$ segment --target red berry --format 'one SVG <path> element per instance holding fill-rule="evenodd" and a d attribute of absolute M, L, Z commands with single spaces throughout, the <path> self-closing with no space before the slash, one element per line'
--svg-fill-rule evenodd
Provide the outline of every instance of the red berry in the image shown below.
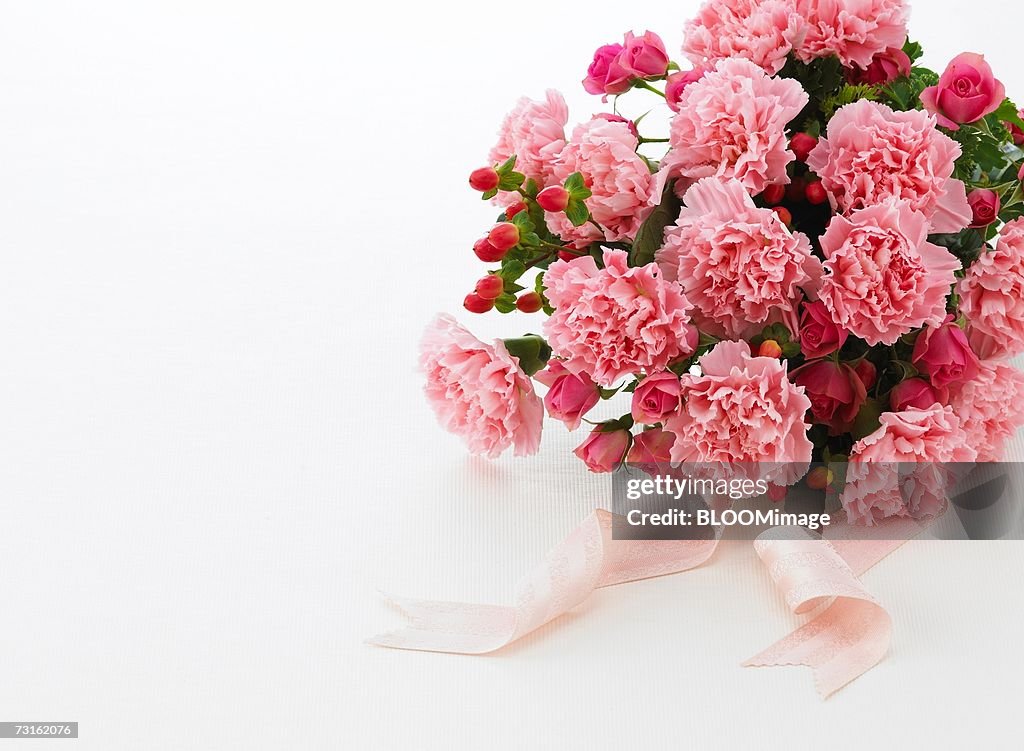
<path fill-rule="evenodd" d="M 482 238 L 473 245 L 473 251 L 480 260 L 486 263 L 493 263 L 501 261 L 507 253 L 507 250 L 500 250 L 493 246 L 487 238 Z"/>
<path fill-rule="evenodd" d="M 780 503 L 786 499 L 788 492 L 788 488 L 785 486 L 773 484 L 769 484 L 767 494 L 770 500 L 774 503 Z"/>
<path fill-rule="evenodd" d="M 777 206 L 773 208 L 773 210 L 787 227 L 791 226 L 793 219 L 791 212 L 786 208 L 781 206 Z"/>
<path fill-rule="evenodd" d="M 821 205 L 828 201 L 828 194 L 821 181 L 809 183 L 806 189 L 805 193 L 807 201 L 814 205 Z"/>
<path fill-rule="evenodd" d="M 491 274 L 479 280 L 475 287 L 475 294 L 486 300 L 493 300 L 500 296 L 504 290 L 504 282 L 502 278 L 494 274 Z"/>
<path fill-rule="evenodd" d="M 540 311 L 543 305 L 542 300 L 539 294 L 535 292 L 529 292 L 520 296 L 517 300 L 516 305 L 519 310 L 524 313 L 534 313 Z"/>
<path fill-rule="evenodd" d="M 804 178 L 797 177 L 793 179 L 786 189 L 786 199 L 791 203 L 799 203 L 805 200 L 806 196 L 806 187 L 807 183 Z"/>
<path fill-rule="evenodd" d="M 491 245 L 501 251 L 507 251 L 516 246 L 519 242 L 519 230 L 517 226 L 508 222 L 496 224 L 490 232 L 487 238 Z"/>
<path fill-rule="evenodd" d="M 818 144 L 818 140 L 806 133 L 801 132 L 794 135 L 790 142 L 790 147 L 800 162 L 805 162 L 810 154 Z"/>
<path fill-rule="evenodd" d="M 830 486 L 834 480 L 834 475 L 827 467 L 819 466 L 810 472 L 805 480 L 809 488 L 816 490 L 823 490 Z"/>
<path fill-rule="evenodd" d="M 474 292 L 466 296 L 463 304 L 466 310 L 472 313 L 482 314 L 490 311 L 494 306 L 494 300 L 484 299 Z"/>
<path fill-rule="evenodd" d="M 563 261 L 570 262 L 580 257 L 580 254 L 569 250 L 559 250 L 558 253 L 558 258 Z"/>
<path fill-rule="evenodd" d="M 473 171 L 470 175 L 469 180 L 470 185 L 474 190 L 485 193 L 498 187 L 500 179 L 498 173 L 493 167 L 484 167 Z"/>
<path fill-rule="evenodd" d="M 541 191 L 538 195 L 536 200 L 540 207 L 546 211 L 555 213 L 565 211 L 568 205 L 570 194 L 564 187 L 557 185 L 553 185 Z"/>
<path fill-rule="evenodd" d="M 774 359 L 778 359 L 782 357 L 783 353 L 782 347 L 775 340 L 767 339 L 761 345 L 758 354 L 759 357 L 766 357 Z"/>
<path fill-rule="evenodd" d="M 871 389 L 875 384 L 877 380 L 877 368 L 870 361 L 863 359 L 856 364 L 854 370 L 867 390 Z"/>
<path fill-rule="evenodd" d="M 517 214 L 527 209 L 526 203 L 519 201 L 509 206 L 505 211 L 505 217 L 510 220 Z"/>
<path fill-rule="evenodd" d="M 774 184 L 766 187 L 763 193 L 763 198 L 766 204 L 770 206 L 773 206 L 782 202 L 786 194 L 786 185 Z"/>

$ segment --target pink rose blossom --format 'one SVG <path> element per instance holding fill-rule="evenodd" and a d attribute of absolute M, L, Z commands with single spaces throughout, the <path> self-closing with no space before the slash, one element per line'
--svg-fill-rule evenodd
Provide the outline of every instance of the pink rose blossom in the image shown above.
<path fill-rule="evenodd" d="M 1015 123 L 1011 122 L 1003 122 L 1010 132 L 1014 144 L 1019 147 L 1024 146 L 1024 129 Z M 1018 117 L 1024 118 L 1024 109 L 1018 110 Z"/>
<path fill-rule="evenodd" d="M 762 68 L 768 75 L 775 75 L 784 67 L 787 57 L 796 43 L 802 39 L 803 25 L 801 17 L 795 13 L 795 0 L 708 0 L 701 8 L 696 18 L 686 24 L 683 52 L 696 66 L 713 65 L 722 59 L 743 58 Z"/>
<path fill-rule="evenodd" d="M 565 145 L 564 128 L 568 119 L 568 108 L 562 95 L 554 90 L 548 90 L 545 101 L 537 101 L 522 97 L 504 119 L 499 132 L 499 140 L 491 150 L 489 158 L 492 163 L 503 163 L 513 155 L 517 157 L 515 170 L 536 181 L 543 188 L 551 179 L 555 162 Z M 497 197 L 500 205 L 508 205 L 519 200 L 519 195 L 515 193 L 502 193 Z"/>
<path fill-rule="evenodd" d="M 632 417 L 636 423 L 652 425 L 659 423 L 677 410 L 680 402 L 681 388 L 680 378 L 672 372 L 664 372 L 649 376 L 640 382 L 633 394 L 632 405 Z"/>
<path fill-rule="evenodd" d="M 969 224 L 973 214 L 967 202 L 965 186 L 961 181 L 952 179 L 956 159 L 961 155 L 960 145 L 936 129 L 934 118 L 922 111 L 896 112 L 884 104 L 862 100 L 839 109 L 827 125 L 827 133 L 808 157 L 807 164 L 817 175 L 837 206 L 845 213 L 876 204 L 893 197 L 905 200 L 928 217 L 934 233 L 958 232 Z"/>
<path fill-rule="evenodd" d="M 806 463 L 810 461 L 813 447 L 807 436 L 808 426 L 804 417 L 812 405 L 802 389 L 789 381 L 785 364 L 774 358 L 752 357 L 748 343 L 728 341 L 720 343 L 699 361 L 703 375 L 683 377 L 684 402 L 678 413 L 667 421 L 666 428 L 678 436 L 670 456 L 674 462 L 697 463 Z"/>
<path fill-rule="evenodd" d="M 561 185 L 573 172 L 581 172 L 592 195 L 585 201 L 593 219 L 605 229 L 604 235 L 591 223 L 574 228 L 564 213 L 547 214 L 549 226 L 562 238 L 582 245 L 598 240 L 615 242 L 632 239 L 654 206 L 654 179 L 648 166 L 636 152 L 638 141 L 630 124 L 610 121 L 601 115 L 576 128 L 554 170 L 554 180 Z"/>
<path fill-rule="evenodd" d="M 948 316 L 945 322 L 938 327 L 930 326 L 924 329 L 916 340 L 912 357 L 912 364 L 928 376 L 932 384 L 941 389 L 977 378 L 979 366 L 979 359 L 973 351 L 963 330 L 953 322 L 952 316 Z"/>
<path fill-rule="evenodd" d="M 928 225 L 924 215 L 916 211 L 906 202 L 890 201 L 858 211 L 849 217 L 835 216 L 821 239 L 826 273 L 819 294 L 835 322 L 871 345 L 892 344 L 901 336 L 927 324 L 940 325 L 946 317 L 946 299 L 962 264 L 945 249 L 927 241 Z"/>
<path fill-rule="evenodd" d="M 448 315 L 438 317 L 426 331 L 422 342 L 420 364 L 426 375 L 425 394 L 442 426 L 465 440 L 472 452 L 494 458 L 513 445 L 518 456 L 536 453 L 539 447 L 543 418 L 543 408 L 530 380 L 521 369 L 517 359 L 509 354 L 500 340 L 491 345 L 481 342 Z"/>
<path fill-rule="evenodd" d="M 679 112 L 679 102 L 683 92 L 689 85 L 699 80 L 704 76 L 706 71 L 702 68 L 697 68 L 687 71 L 682 71 L 671 74 L 666 80 L 665 92 L 666 102 L 671 110 L 674 112 Z"/>
<path fill-rule="evenodd" d="M 901 48 L 907 38 L 907 25 L 909 10 L 904 0 L 796 0 L 797 11 L 804 20 L 803 39 L 796 51 L 799 58 L 805 62 L 835 54 L 846 68 L 856 65 L 862 68 L 868 67 L 875 56 L 892 47 Z"/>
<path fill-rule="evenodd" d="M 671 449 L 676 439 L 672 433 L 660 428 L 655 428 L 642 432 L 634 437 L 633 444 L 627 457 L 627 462 L 631 464 L 642 465 L 652 469 L 661 466 L 665 466 L 671 463 Z"/>
<path fill-rule="evenodd" d="M 876 55 L 866 68 L 855 67 L 849 71 L 847 77 L 850 83 L 857 84 L 880 85 L 887 84 L 901 77 L 907 77 L 911 74 L 912 63 L 908 55 L 899 47 L 892 47 Z"/>
<path fill-rule="evenodd" d="M 810 400 L 812 413 L 816 423 L 828 426 L 832 435 L 839 435 L 850 430 L 866 400 L 866 388 L 853 368 L 846 364 L 833 362 L 832 360 L 820 360 L 808 364 L 796 370 L 792 375 L 792 379 L 795 384 L 805 388 L 807 396 Z"/>
<path fill-rule="evenodd" d="M 664 370 L 670 362 L 693 352 L 696 346 L 696 331 L 689 323 L 687 312 L 690 306 L 679 286 L 664 279 L 655 263 L 630 269 L 625 251 L 607 250 L 604 255 L 605 269 L 599 269 L 591 256 L 553 263 L 545 275 L 546 295 L 556 311 L 543 325 L 548 341 L 556 356 L 564 358 L 569 371 L 590 373 L 598 384 L 611 386 L 627 375 Z"/>
<path fill-rule="evenodd" d="M 680 176 L 691 179 L 713 176 L 738 179 L 751 194 L 761 193 L 768 184 L 788 184 L 787 167 L 795 158 L 789 146 L 786 130 L 787 124 L 800 113 L 808 101 L 808 95 L 796 80 L 771 78 L 752 62 L 741 59 L 724 59 L 698 81 L 687 86 L 680 96 L 678 112 L 670 123 L 670 150 L 663 161 L 660 176 L 661 181 Z"/>
<path fill-rule="evenodd" d="M 810 242 L 804 234 L 791 232 L 773 210 L 757 208 L 741 182 L 711 178 L 700 179 L 684 196 L 685 205 L 675 226 L 668 229 L 663 247 L 658 251 L 656 258 L 667 279 L 678 281 L 695 309 L 693 317 L 699 327 L 716 336 L 738 339 L 753 337 L 771 323 L 784 322 L 792 330 L 796 330 L 797 310 L 805 288 L 813 287 L 822 274 L 820 262 L 812 255 Z"/>
<path fill-rule="evenodd" d="M 801 349 L 806 358 L 811 359 L 826 357 L 844 346 L 849 336 L 848 331 L 836 325 L 827 307 L 820 301 L 805 302 L 799 326 L 799 336 Z"/>
<path fill-rule="evenodd" d="M 978 450 L 978 462 L 1003 462 L 1007 443 L 1024 424 L 1024 374 L 1013 367 L 999 362 L 985 361 L 981 363 L 977 377 L 964 383 L 955 393 L 951 405 L 960 418 L 969 438 L 969 444 Z"/>
<path fill-rule="evenodd" d="M 889 518 L 910 518 L 922 520 L 935 517 L 946 507 L 950 476 L 939 463 L 974 462 L 977 455 L 961 422 L 951 407 L 935 403 L 926 409 L 911 408 L 901 412 L 882 414 L 881 426 L 876 432 L 854 445 L 847 471 L 847 481 L 842 494 L 841 501 L 851 523 L 872 526 Z M 920 463 L 918 467 L 909 472 L 901 464 Z"/>
<path fill-rule="evenodd" d="M 574 450 L 575 455 L 583 461 L 592 473 L 611 473 L 622 463 L 630 446 L 631 436 L 627 430 L 621 429 L 609 430 L 606 426 L 602 425 L 596 428 L 578 448 Z"/>
<path fill-rule="evenodd" d="M 895 386 L 890 394 L 890 404 L 892 412 L 902 412 L 911 408 L 920 409 L 928 409 L 935 404 L 941 404 L 942 400 L 937 390 L 922 378 L 910 378 Z"/>
<path fill-rule="evenodd" d="M 626 33 L 623 49 L 618 59 L 621 66 L 638 78 L 663 76 L 668 66 L 669 58 L 663 42 L 659 36 L 653 32 L 647 31 L 639 38 L 631 32 Z"/>
<path fill-rule="evenodd" d="M 549 415 L 553 418 L 562 421 L 571 430 L 575 430 L 580 426 L 583 416 L 601 400 L 599 388 L 585 373 L 571 373 L 560 360 L 551 360 L 546 369 L 535 374 L 535 379 L 549 388 L 544 400 Z"/>
<path fill-rule="evenodd" d="M 1024 219 L 1019 219 L 1003 226 L 995 250 L 984 250 L 979 258 L 968 270 L 957 289 L 961 298 L 960 309 L 968 321 L 968 337 L 975 352 L 983 359 L 1002 359 L 1024 353 Z"/>
<path fill-rule="evenodd" d="M 1001 203 L 998 193 L 989 189 L 975 189 L 968 196 L 968 202 L 973 214 L 972 222 L 969 227 L 979 229 L 987 227 L 996 221 L 1001 208 Z"/>
<path fill-rule="evenodd" d="M 621 65 L 620 58 L 623 46 L 619 44 L 608 44 L 597 49 L 587 72 L 587 76 L 583 81 L 583 86 L 588 93 L 596 95 L 611 95 L 623 93 L 631 87 L 631 73 Z"/>
<path fill-rule="evenodd" d="M 991 68 L 982 55 L 967 52 L 959 55 L 951 61 L 942 75 L 937 85 L 925 89 L 919 97 L 926 110 L 937 116 L 939 124 L 952 130 L 958 130 L 960 124 L 973 123 L 997 110 L 1006 98 L 1005 86 L 995 77 Z"/>

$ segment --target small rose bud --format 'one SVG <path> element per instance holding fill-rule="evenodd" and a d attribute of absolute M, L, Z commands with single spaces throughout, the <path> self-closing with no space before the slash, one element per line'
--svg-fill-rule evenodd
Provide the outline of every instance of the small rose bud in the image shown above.
<path fill-rule="evenodd" d="M 568 191 L 563 187 L 559 185 L 553 185 L 542 190 L 538 195 L 536 200 L 540 207 L 546 211 L 555 213 L 565 211 L 568 205 L 570 196 Z"/>
<path fill-rule="evenodd" d="M 505 211 L 505 217 L 510 220 L 519 213 L 527 209 L 526 203 L 519 201 L 509 206 Z"/>
<path fill-rule="evenodd" d="M 782 202 L 786 195 L 786 185 L 774 184 L 766 187 L 763 193 L 763 198 L 767 206 L 773 206 Z"/>
<path fill-rule="evenodd" d="M 818 144 L 818 140 L 809 134 L 800 132 L 794 135 L 790 142 L 790 147 L 799 162 L 805 162 L 810 154 Z"/>
<path fill-rule="evenodd" d="M 921 378 L 911 378 L 897 385 L 892 391 L 890 397 L 890 403 L 892 411 L 897 412 L 905 411 L 911 408 L 927 409 L 941 401 L 938 393 L 928 382 Z"/>
<path fill-rule="evenodd" d="M 475 287 L 475 293 L 485 300 L 493 300 L 500 296 L 504 290 L 504 283 L 503 279 L 495 274 L 490 274 L 478 281 Z"/>
<path fill-rule="evenodd" d="M 814 490 L 824 490 L 830 486 L 834 480 L 834 475 L 827 467 L 817 467 L 809 473 L 806 479 L 806 483 L 808 487 Z"/>
<path fill-rule="evenodd" d="M 758 353 L 758 357 L 765 357 L 775 359 L 780 359 L 783 354 L 782 348 L 777 341 L 769 339 L 763 342 L 760 347 Z"/>
<path fill-rule="evenodd" d="M 863 383 L 866 390 L 870 390 L 877 383 L 877 369 L 874 364 L 864 358 L 854 366 L 854 370 Z"/>
<path fill-rule="evenodd" d="M 558 257 L 561 261 L 570 262 L 578 258 L 582 257 L 580 253 L 577 253 L 570 250 L 559 250 L 558 253 Z"/>
<path fill-rule="evenodd" d="M 473 171 L 470 175 L 469 179 L 469 183 L 472 189 L 484 193 L 497 188 L 500 180 L 498 173 L 493 167 L 484 167 Z"/>
<path fill-rule="evenodd" d="M 542 309 L 543 303 L 539 294 L 535 292 L 527 292 L 519 297 L 516 302 L 516 306 L 518 310 L 524 313 L 536 313 Z"/>
<path fill-rule="evenodd" d="M 805 195 L 808 202 L 814 205 L 820 205 L 824 204 L 829 200 L 827 192 L 823 185 L 820 181 L 809 183 L 805 191 Z"/>
<path fill-rule="evenodd" d="M 490 243 L 487 238 L 482 238 L 473 245 L 473 251 L 480 260 L 486 263 L 493 263 L 501 261 L 507 253 L 507 250 L 500 250 Z"/>
<path fill-rule="evenodd" d="M 997 220 L 1001 205 L 999 195 L 994 191 L 987 189 L 975 189 L 968 196 L 968 203 L 973 213 L 971 228 L 980 229 L 988 226 Z"/>
<path fill-rule="evenodd" d="M 666 80 L 665 93 L 666 101 L 670 109 L 675 112 L 679 112 L 679 104 L 684 90 L 691 84 L 701 79 L 705 74 L 704 69 L 695 69 L 687 71 L 681 71 L 671 74 Z"/>
<path fill-rule="evenodd" d="M 781 221 L 788 227 L 791 227 L 793 219 L 791 212 L 786 208 L 781 206 L 777 206 L 772 209 L 778 216 Z"/>
<path fill-rule="evenodd" d="M 481 314 L 489 312 L 494 306 L 494 301 L 490 299 L 485 299 L 475 293 L 470 293 L 464 300 L 463 304 L 466 310 L 472 313 Z"/>
<path fill-rule="evenodd" d="M 519 242 L 520 234 L 517 226 L 508 222 L 504 222 L 496 225 L 492 229 L 487 238 L 491 245 L 501 251 L 507 251 L 516 246 Z"/>

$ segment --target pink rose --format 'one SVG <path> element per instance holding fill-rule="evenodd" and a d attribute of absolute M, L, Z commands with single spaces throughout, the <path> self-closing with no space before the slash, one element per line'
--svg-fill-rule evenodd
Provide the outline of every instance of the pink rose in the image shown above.
<path fill-rule="evenodd" d="M 952 316 L 948 316 L 944 324 L 937 327 L 929 326 L 920 333 L 915 344 L 911 362 L 922 372 L 928 375 L 932 384 L 941 389 L 976 378 L 979 370 L 979 359 L 973 351 L 963 330 L 952 321 Z"/>
<path fill-rule="evenodd" d="M 921 378 L 912 378 L 904 381 L 894 387 L 890 394 L 890 404 L 892 412 L 902 412 L 912 408 L 925 410 L 942 401 L 938 392 L 928 382 Z"/>
<path fill-rule="evenodd" d="M 633 394 L 632 405 L 632 416 L 636 423 L 652 425 L 659 423 L 676 411 L 679 407 L 681 391 L 680 378 L 671 372 L 664 372 L 649 376 L 640 382 Z"/>
<path fill-rule="evenodd" d="M 654 207 L 655 181 L 646 162 L 636 153 L 638 142 L 633 123 L 614 122 L 602 115 L 576 127 L 553 171 L 553 179 L 560 185 L 573 173 L 580 172 L 593 195 L 585 201 L 593 219 L 605 229 L 604 233 L 591 223 L 575 228 L 564 213 L 547 213 L 548 226 L 564 240 L 582 245 L 597 241 L 618 242 L 631 240 Z"/>
<path fill-rule="evenodd" d="M 802 387 L 795 386 L 787 376 L 786 365 L 777 359 L 751 356 L 749 345 L 744 342 L 723 341 L 700 359 L 701 376 L 684 376 L 683 383 L 686 398 L 677 414 L 666 422 L 666 428 L 677 436 L 671 455 L 673 462 L 694 463 L 773 463 L 781 466 L 768 472 L 786 477 L 770 477 L 769 482 L 782 483 L 793 481 L 803 473 L 791 465 L 810 462 L 813 447 L 807 436 L 809 425 L 804 421 L 811 404 Z"/>
<path fill-rule="evenodd" d="M 854 67 L 848 73 L 848 80 L 854 84 L 882 85 L 890 83 L 898 78 L 910 76 L 912 63 L 908 55 L 900 47 L 891 47 L 875 56 L 866 68 Z"/>
<path fill-rule="evenodd" d="M 828 426 L 832 435 L 839 435 L 849 430 L 866 400 L 866 389 L 856 372 L 848 365 L 834 362 L 830 360 L 820 360 L 799 368 L 793 374 L 793 380 L 796 385 L 804 387 L 816 422 Z"/>
<path fill-rule="evenodd" d="M 712 176 L 738 179 L 752 195 L 762 192 L 767 185 L 789 183 L 787 168 L 794 159 L 786 132 L 787 124 L 801 112 L 808 102 L 808 95 L 796 80 L 770 77 L 751 61 L 736 58 L 721 60 L 699 80 L 685 87 L 679 99 L 678 110 L 670 125 L 670 150 L 663 161 L 659 175 L 662 181 L 679 176 L 692 180 Z"/>
<path fill-rule="evenodd" d="M 611 95 L 623 93 L 631 87 L 631 72 L 620 64 L 620 54 L 623 50 L 623 46 L 619 44 L 608 44 L 597 49 L 587 72 L 587 76 L 583 81 L 583 86 L 588 93 L 596 95 Z"/>
<path fill-rule="evenodd" d="M 610 386 L 627 376 L 643 371 L 652 372 L 666 369 L 669 363 L 692 352 L 696 345 L 695 329 L 689 325 L 689 304 L 679 285 L 665 280 L 655 264 L 630 268 L 626 251 L 606 250 L 604 256 L 605 268 L 599 269 L 591 256 L 553 263 L 545 275 L 546 295 L 556 310 L 543 326 L 555 356 L 564 358 L 569 371 L 590 373 L 598 384 Z"/>
<path fill-rule="evenodd" d="M 712 66 L 721 59 L 740 58 L 749 60 L 770 75 L 775 75 L 784 67 L 787 57 L 802 36 L 804 22 L 795 11 L 794 0 L 708 0 L 702 6 L 696 18 L 686 24 L 683 52 L 696 66 Z"/>
<path fill-rule="evenodd" d="M 837 325 L 832 319 L 830 312 L 821 301 L 804 302 L 800 324 L 799 333 L 801 349 L 806 358 L 813 359 L 825 357 L 842 348 L 848 339 L 849 332 Z"/>
<path fill-rule="evenodd" d="M 977 449 L 979 462 L 994 462 L 1003 461 L 1007 443 L 1024 424 L 1024 374 L 1013 367 L 999 362 L 987 361 L 981 363 L 978 376 L 968 381 L 955 391 L 951 403 L 954 410 L 960 418 L 969 437 L 969 444 Z"/>
<path fill-rule="evenodd" d="M 528 455 L 538 452 L 543 419 L 543 408 L 530 380 L 519 366 L 518 359 L 510 355 L 500 340 L 491 345 L 481 342 L 449 316 L 441 315 L 426 330 L 422 343 L 420 363 L 426 375 L 425 394 L 439 421 L 445 429 L 463 438 L 472 452 L 494 458 L 513 445 L 516 455 Z"/>
<path fill-rule="evenodd" d="M 959 55 L 951 61 L 942 75 L 937 85 L 924 89 L 920 98 L 926 110 L 937 116 L 939 124 L 952 130 L 958 130 L 960 124 L 974 123 L 998 109 L 1006 97 L 1005 87 L 994 75 L 991 68 L 982 55 L 966 52 Z"/>
<path fill-rule="evenodd" d="M 580 426 L 583 416 L 593 408 L 601 399 L 599 388 L 586 373 L 571 373 L 560 360 L 551 360 L 546 369 L 535 374 L 535 379 L 548 387 L 544 402 L 549 415 L 553 418 L 562 421 L 571 430 L 575 430 Z"/>
<path fill-rule="evenodd" d="M 679 102 L 684 90 L 691 84 L 701 79 L 705 75 L 705 70 L 701 68 L 697 68 L 689 71 L 682 71 L 671 74 L 666 81 L 665 93 L 666 101 L 670 109 L 674 112 L 679 112 Z"/>
<path fill-rule="evenodd" d="M 568 119 L 568 108 L 562 95 L 557 91 L 549 90 L 544 101 L 537 101 L 522 97 L 511 112 L 506 115 L 499 131 L 499 140 L 490 151 L 489 160 L 492 164 L 503 163 L 513 155 L 517 157 L 515 170 L 536 181 L 539 187 L 543 187 L 551 181 L 554 165 L 565 144 L 564 128 Z M 518 193 L 499 193 L 495 202 L 507 207 L 521 198 Z"/>
<path fill-rule="evenodd" d="M 675 226 L 668 228 L 663 246 L 656 254 L 656 260 L 667 279 L 678 281 L 694 308 L 693 319 L 699 328 L 716 336 L 734 339 L 754 337 L 767 325 L 780 322 L 795 331 L 798 307 L 806 289 L 814 289 L 821 275 L 821 264 L 812 254 L 810 242 L 806 236 L 789 230 L 776 212 L 756 206 L 740 181 L 708 177 L 695 183 L 684 196 L 685 205 Z"/>
<path fill-rule="evenodd" d="M 821 179 L 823 186 L 843 213 L 878 204 L 891 197 L 908 201 L 915 210 L 923 212 L 930 221 L 932 233 L 956 233 L 968 226 L 972 216 L 963 182 L 952 178 L 956 160 L 961 154 L 961 146 L 936 128 L 934 118 L 921 111 L 897 112 L 885 105 L 865 100 L 841 107 L 829 122 L 826 133 L 808 157 L 807 164 Z"/>
<path fill-rule="evenodd" d="M 985 250 L 974 264 L 969 267 L 957 290 L 961 299 L 960 309 L 968 322 L 967 334 L 973 349 L 981 359 L 1001 359 L 1024 353 L 1024 220 L 1019 219 L 1005 225 L 1001 230 L 995 250 Z"/>
<path fill-rule="evenodd" d="M 997 220 L 1001 205 L 999 196 L 996 192 L 989 189 L 975 189 L 968 196 L 968 202 L 971 208 L 973 216 L 970 228 L 985 228 Z"/>
<path fill-rule="evenodd" d="M 804 20 L 803 34 L 796 50 L 797 56 L 804 62 L 836 55 L 845 67 L 856 65 L 863 68 L 869 66 L 873 58 L 887 49 L 902 47 L 907 37 L 907 23 L 909 11 L 905 0 L 796 0 L 796 10 Z"/>
<path fill-rule="evenodd" d="M 864 386 L 866 390 L 870 390 L 877 382 L 878 374 L 876 366 L 870 361 L 866 359 L 861 359 L 854 365 L 854 369 Z"/>
<path fill-rule="evenodd" d="M 819 294 L 836 324 L 864 340 L 871 346 L 882 344 L 891 345 L 904 334 L 928 324 L 940 325 L 946 318 L 946 300 L 961 264 L 947 249 L 928 242 L 928 223 L 924 215 L 914 210 L 906 201 L 890 201 L 855 212 L 849 218 L 835 215 L 821 240 L 826 272 Z"/>
<path fill-rule="evenodd" d="M 1015 123 L 1009 122 L 1005 122 L 1004 124 L 1010 132 L 1015 145 L 1019 147 L 1024 146 L 1024 129 Z M 1024 109 L 1018 110 L 1018 116 L 1024 118 Z"/>
<path fill-rule="evenodd" d="M 663 76 L 667 70 L 669 59 L 664 44 L 658 35 L 647 30 L 642 36 L 637 37 L 631 32 L 626 33 L 624 46 L 618 58 L 620 65 L 635 76 L 639 78 Z"/>
<path fill-rule="evenodd" d="M 660 428 L 655 428 L 643 432 L 635 436 L 627 458 L 628 464 L 644 465 L 649 467 L 656 466 L 664 466 L 670 464 L 671 460 L 670 452 L 676 438 L 673 434 Z"/>
<path fill-rule="evenodd" d="M 610 429 L 605 425 L 600 425 L 594 429 L 583 443 L 574 450 L 574 454 L 583 461 L 592 473 L 611 473 L 621 464 L 630 446 L 631 438 L 629 431 L 622 429 Z"/>

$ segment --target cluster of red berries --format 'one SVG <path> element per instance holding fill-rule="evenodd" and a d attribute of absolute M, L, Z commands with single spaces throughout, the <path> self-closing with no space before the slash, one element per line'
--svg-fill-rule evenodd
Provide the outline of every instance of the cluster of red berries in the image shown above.
<path fill-rule="evenodd" d="M 463 304 L 467 311 L 479 314 L 487 313 L 495 307 L 495 302 L 504 292 L 504 282 L 500 276 L 493 274 L 489 274 L 478 281 L 474 291 L 467 295 Z M 542 309 L 543 303 L 540 295 L 535 292 L 527 292 L 516 298 L 516 308 L 523 313 L 535 313 Z"/>
<path fill-rule="evenodd" d="M 792 214 L 787 208 L 778 205 L 785 201 L 795 205 L 805 201 L 813 205 L 823 205 L 830 199 L 820 180 L 808 180 L 802 177 L 796 177 L 787 185 L 770 185 L 763 192 L 763 200 L 777 212 L 785 224 L 790 225 L 792 221 Z M 790 147 L 800 162 L 805 162 L 818 143 L 818 139 L 806 133 L 794 134 L 790 142 Z"/>

